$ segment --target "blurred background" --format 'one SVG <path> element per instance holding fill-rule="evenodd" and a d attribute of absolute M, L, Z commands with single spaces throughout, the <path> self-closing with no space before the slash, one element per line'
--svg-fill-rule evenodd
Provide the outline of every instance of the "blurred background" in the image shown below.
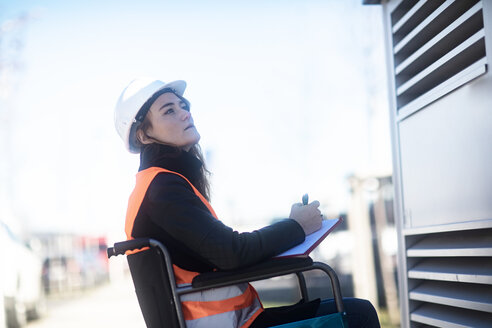
<path fill-rule="evenodd" d="M 344 217 L 344 221 L 311 255 L 333 266 L 341 279 L 343 295 L 369 299 L 376 306 L 385 327 L 397 327 L 399 322 L 396 281 L 396 233 L 394 227 L 388 104 L 381 6 L 362 6 L 362 1 L 306 0 L 228 2 L 224 1 L 86 1 L 82 2 L 18 0 L 0 0 L 0 256 L 2 289 L 0 327 L 76 327 L 91 324 L 97 327 L 129 327 L 144 326 L 124 258 L 106 260 L 106 246 L 124 239 L 124 217 L 140 159 L 126 151 L 114 128 L 113 109 L 120 92 L 136 76 L 152 76 L 167 82 L 181 78 L 189 83 L 186 91 L 212 178 L 212 204 L 222 221 L 240 231 L 249 231 L 289 215 L 291 203 L 299 202 L 304 192 L 320 202 L 325 217 Z M 267 304 L 295 301 L 296 293 L 289 276 L 256 286 Z M 314 275 L 311 286 L 325 297 L 330 293 Z"/>

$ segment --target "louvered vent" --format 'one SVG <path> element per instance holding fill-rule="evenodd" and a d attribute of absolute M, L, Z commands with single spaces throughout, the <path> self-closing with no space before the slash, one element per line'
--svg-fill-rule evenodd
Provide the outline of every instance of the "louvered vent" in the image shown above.
<path fill-rule="evenodd" d="M 465 230 L 406 236 L 410 311 L 410 320 L 415 323 L 420 323 L 440 327 L 492 327 L 492 228 L 475 230 Z"/>
<path fill-rule="evenodd" d="M 482 2 L 477 0 L 451 0 L 447 1 L 439 0 L 403 0 L 391 14 L 395 80 L 397 104 L 397 108 L 400 114 L 409 114 L 419 109 L 476 77 L 486 72 L 486 60 Z"/>

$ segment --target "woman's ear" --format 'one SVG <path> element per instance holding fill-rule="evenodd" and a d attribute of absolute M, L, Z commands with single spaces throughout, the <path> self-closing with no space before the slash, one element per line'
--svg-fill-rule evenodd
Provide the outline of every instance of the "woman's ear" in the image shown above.
<path fill-rule="evenodd" d="M 152 139 L 148 136 L 147 135 L 142 129 L 138 129 L 136 132 L 136 137 L 138 141 L 142 144 L 149 144 L 153 143 Z"/>

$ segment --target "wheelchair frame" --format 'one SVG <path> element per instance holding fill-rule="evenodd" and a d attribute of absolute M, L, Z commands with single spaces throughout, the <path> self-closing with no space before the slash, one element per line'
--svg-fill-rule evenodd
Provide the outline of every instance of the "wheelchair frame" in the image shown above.
<path fill-rule="evenodd" d="M 235 271 L 218 271 L 203 273 L 194 278 L 191 286 L 176 287 L 175 278 L 170 255 L 165 246 L 160 242 L 156 240 L 148 238 L 139 238 L 115 243 L 114 246 L 107 249 L 108 258 L 114 256 L 126 254 L 127 251 L 138 250 L 147 247 L 152 247 L 157 249 L 163 259 L 170 289 L 172 294 L 174 308 L 177 318 L 179 326 L 185 328 L 186 326 L 181 307 L 180 296 L 186 294 L 200 291 L 212 288 L 224 287 L 230 285 L 267 279 L 270 278 L 295 273 L 297 277 L 302 298 L 309 302 L 309 297 L 303 272 L 317 269 L 323 271 L 329 276 L 337 310 L 344 318 L 345 315 L 339 281 L 335 272 L 329 265 L 319 262 L 313 262 L 311 258 L 307 257 L 297 257 L 275 258 L 252 266 Z"/>

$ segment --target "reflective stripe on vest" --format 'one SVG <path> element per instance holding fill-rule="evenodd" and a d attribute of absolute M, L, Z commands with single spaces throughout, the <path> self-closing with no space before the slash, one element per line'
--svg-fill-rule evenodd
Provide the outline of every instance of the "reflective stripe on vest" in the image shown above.
<path fill-rule="evenodd" d="M 188 294 L 181 296 L 183 314 L 188 328 L 215 327 L 230 327 L 239 328 L 248 327 L 253 321 L 263 310 L 262 306 L 255 289 L 250 285 L 246 283 L 224 287 Z M 129 200 L 125 226 L 125 230 L 128 240 L 133 239 L 132 235 L 133 225 L 142 202 L 151 183 L 157 174 L 162 173 L 169 173 L 177 175 L 184 179 L 192 188 L 194 192 L 209 210 L 212 215 L 217 219 L 215 212 L 207 200 L 203 196 L 189 181 L 189 180 L 179 173 L 156 167 L 152 167 L 138 172 L 136 178 L 136 184 Z M 173 265 L 177 285 L 182 286 L 191 283 L 194 277 L 200 273 L 185 270 Z M 134 253 L 141 250 L 127 252 L 127 254 Z"/>

